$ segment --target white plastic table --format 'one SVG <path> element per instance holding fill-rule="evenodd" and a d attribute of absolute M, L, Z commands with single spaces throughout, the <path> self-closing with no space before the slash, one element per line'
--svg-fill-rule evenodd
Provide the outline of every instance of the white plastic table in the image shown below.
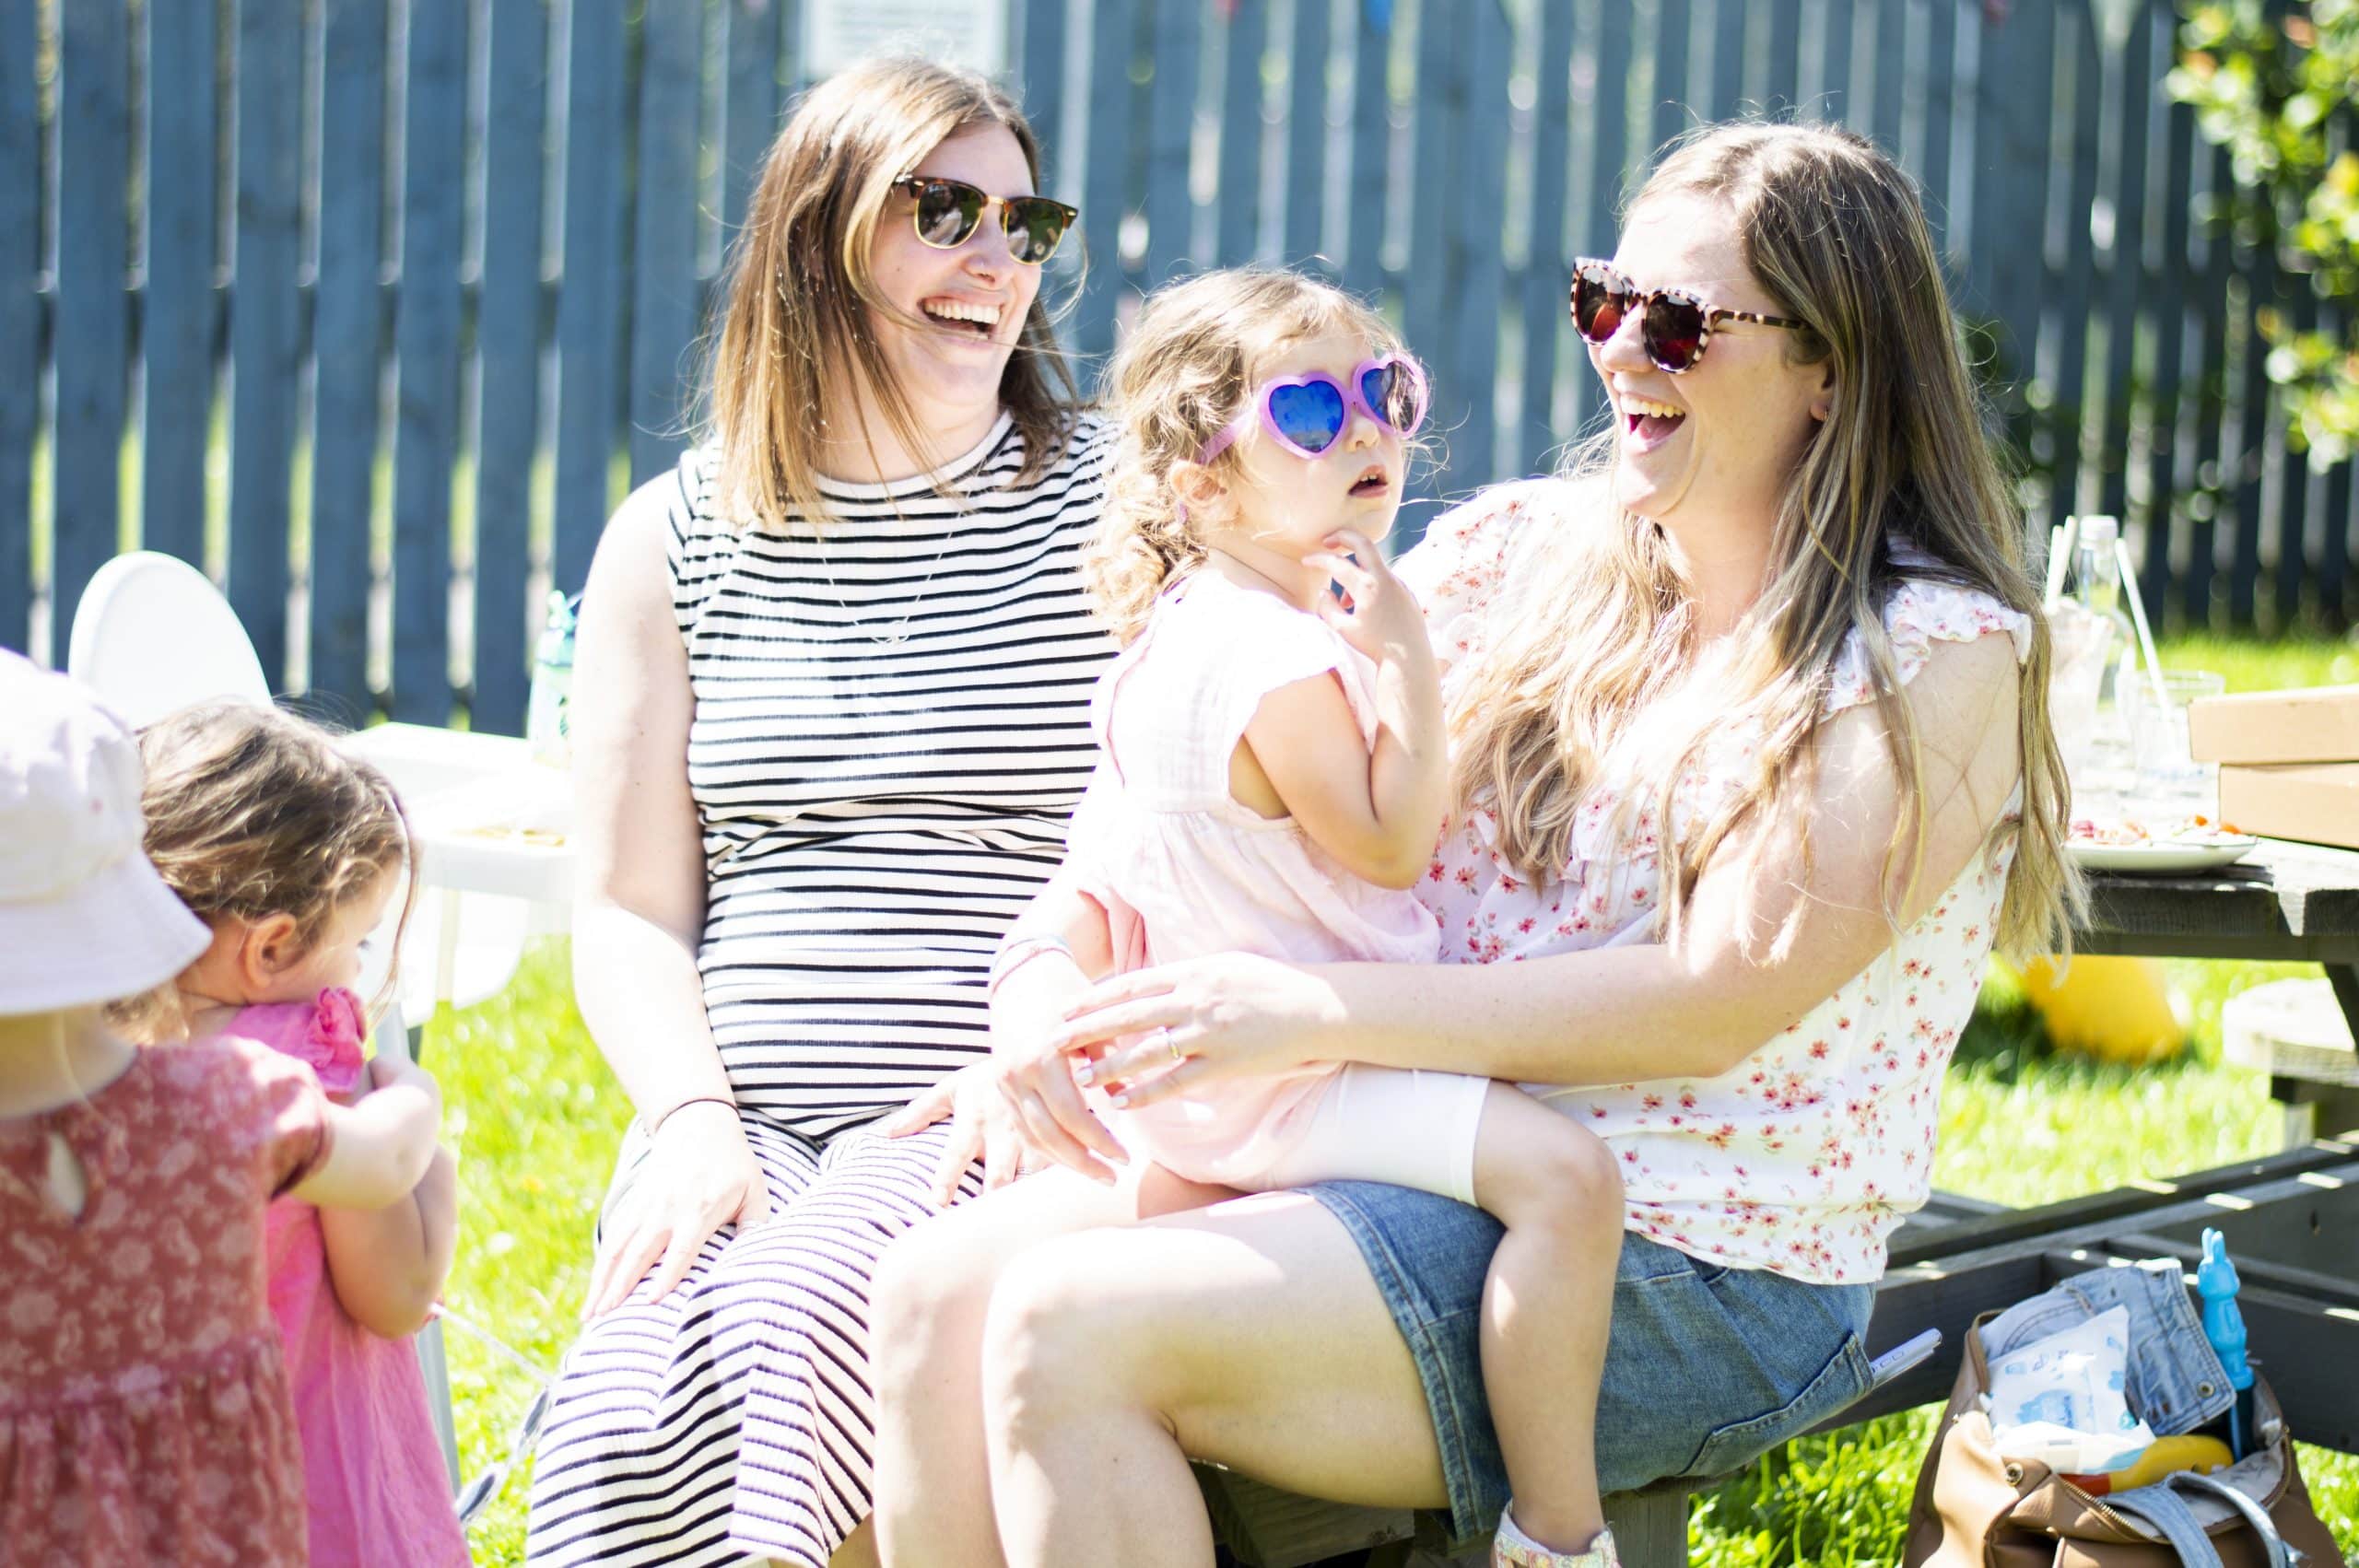
<path fill-rule="evenodd" d="M 565 835 L 570 820 L 570 784 L 565 773 L 536 765 L 521 739 L 389 723 L 346 737 L 345 749 L 380 767 L 404 799 L 417 861 L 420 895 L 405 942 L 404 974 L 431 976 L 428 989 L 406 984 L 379 1043 L 419 1059 L 424 1025 L 442 1006 L 495 993 L 508 981 L 529 933 L 566 930 L 572 889 L 573 854 Z M 454 1491 L 461 1483 L 442 1328 L 438 1317 L 416 1340 L 437 1434 Z"/>

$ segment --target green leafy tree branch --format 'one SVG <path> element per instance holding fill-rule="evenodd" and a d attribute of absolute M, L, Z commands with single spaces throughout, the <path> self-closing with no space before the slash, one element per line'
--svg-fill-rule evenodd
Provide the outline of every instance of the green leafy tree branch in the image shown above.
<path fill-rule="evenodd" d="M 2236 186 L 2214 203 L 2212 219 L 2229 228 L 2237 242 L 2272 252 L 2288 270 L 2308 274 L 2319 296 L 2343 304 L 2341 333 L 2295 330 L 2276 311 L 2262 311 L 2259 324 L 2271 345 L 2266 371 L 2280 387 L 2313 463 L 2321 467 L 2347 459 L 2359 443 L 2359 151 L 2351 146 L 2354 99 L 2359 99 L 2359 0 L 2314 0 L 2288 6 L 2264 5 L 2262 0 L 2211 0 L 2186 6 L 2178 64 L 2165 81 L 2168 92 L 2195 108 L 2201 135 L 2230 154 Z"/>

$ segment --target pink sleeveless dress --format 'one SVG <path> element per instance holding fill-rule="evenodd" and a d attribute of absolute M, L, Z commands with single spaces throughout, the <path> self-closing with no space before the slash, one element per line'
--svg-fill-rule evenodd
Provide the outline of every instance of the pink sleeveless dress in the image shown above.
<path fill-rule="evenodd" d="M 1302 962 L 1434 963 L 1438 924 L 1411 894 L 1366 883 L 1328 855 L 1291 818 L 1263 819 L 1230 796 L 1229 759 L 1264 696 L 1277 688 L 1327 673 L 1338 680 L 1368 746 L 1376 736 L 1373 665 L 1320 619 L 1278 599 L 1203 571 L 1165 593 L 1145 630 L 1100 680 L 1092 710 L 1103 758 L 1069 832 L 1067 865 L 1112 917 L 1118 965 L 1126 970 L 1219 953 L 1242 952 Z M 1223 1082 L 1191 1096 L 1126 1111 L 1097 1106 L 1123 1143 L 1191 1179 L 1253 1186 L 1308 1135 L 1313 1109 L 1342 1064 L 1318 1064 L 1291 1073 Z"/>
<path fill-rule="evenodd" d="M 342 1308 L 329 1276 L 319 1210 L 298 1199 L 284 1197 L 271 1204 L 266 1220 L 270 1310 L 280 1332 L 303 1457 L 311 1562 L 317 1568 L 443 1568 L 470 1562 L 413 1342 L 382 1339 L 359 1325 Z M 361 1008 L 349 990 L 324 989 L 314 1003 L 264 1005 L 242 1009 L 222 1033 L 257 1042 L 309 1066 L 329 1094 L 349 1095 L 363 1077 Z"/>

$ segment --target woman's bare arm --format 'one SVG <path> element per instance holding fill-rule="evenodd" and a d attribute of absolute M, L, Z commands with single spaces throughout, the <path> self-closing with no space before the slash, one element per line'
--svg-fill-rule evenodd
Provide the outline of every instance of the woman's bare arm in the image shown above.
<path fill-rule="evenodd" d="M 658 1126 L 654 1146 L 627 1203 L 603 1234 L 584 1310 L 593 1316 L 620 1304 L 651 1270 L 658 1298 L 684 1278 L 703 1243 L 722 1224 L 756 1224 L 768 1214 L 764 1181 L 747 1143 L 707 1015 L 696 955 L 705 913 L 706 867 L 686 768 L 693 701 L 686 649 L 674 617 L 665 549 L 668 523 L 664 481 L 636 491 L 610 522 L 593 562 L 580 625 L 572 697 L 577 879 L 572 941 L 576 999 L 593 1036 L 645 1123 Z"/>
<path fill-rule="evenodd" d="M 572 936 L 574 984 L 581 1014 L 636 1107 L 651 1117 L 687 1097 L 729 1094 L 705 1012 L 696 954 L 705 911 L 706 872 L 695 807 L 687 782 L 687 744 L 693 707 L 687 654 L 674 617 L 665 553 L 667 521 L 657 490 L 636 493 L 615 516 L 597 548 L 582 604 L 571 704 L 577 882 Z"/>
<path fill-rule="evenodd" d="M 1133 1104 L 1181 1091 L 1194 1078 L 1276 1071 L 1309 1059 L 1356 1059 L 1550 1083 L 1613 1082 L 1718 1075 L 1802 1017 L 1892 945 L 1884 852 L 1903 804 L 1876 708 L 1870 705 L 1838 714 L 1819 731 L 1820 772 L 1811 807 L 1811 859 L 1804 868 L 1790 833 L 1730 843 L 1698 882 L 1683 942 L 1562 954 L 1517 964 L 1428 967 L 1353 965 L 1302 968 L 1227 957 L 1169 966 L 1100 987 L 1061 1042 L 1065 1047 L 1159 1024 L 1191 1032 L 1191 1064 L 1133 1092 Z M 2003 636 L 1940 646 L 1907 689 L 1919 729 L 1927 806 L 1922 865 L 1898 914 L 1905 925 L 1951 883 L 1980 847 L 2018 777 L 2015 718 L 2017 667 Z M 1799 926 L 1781 952 L 1773 940 L 1786 915 L 1799 909 Z M 1104 1065 L 1109 1076 L 1153 1067 L 1122 1058 Z"/>

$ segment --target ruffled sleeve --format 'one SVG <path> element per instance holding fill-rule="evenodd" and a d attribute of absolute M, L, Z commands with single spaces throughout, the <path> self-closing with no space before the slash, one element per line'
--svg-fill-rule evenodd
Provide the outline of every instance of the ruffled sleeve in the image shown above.
<path fill-rule="evenodd" d="M 2011 639 L 2018 663 L 2030 656 L 2033 630 L 2030 616 L 2011 609 L 1985 591 L 1926 578 L 1903 578 L 1886 599 L 1882 618 L 1892 647 L 1899 681 L 1905 685 L 1924 667 L 1936 642 L 1969 642 L 1995 633 L 2005 633 Z M 1825 708 L 1829 715 L 1868 702 L 1874 690 L 1873 673 L 1862 638 L 1855 628 L 1847 638 L 1835 664 Z"/>
<path fill-rule="evenodd" d="M 1264 697 L 1282 687 L 1331 672 L 1338 676 L 1366 743 L 1373 743 L 1375 726 L 1372 673 L 1367 661 L 1320 618 L 1262 593 L 1231 592 L 1226 638 L 1220 649 L 1221 667 L 1206 685 L 1219 694 L 1212 718 L 1211 755 L 1226 760 L 1251 721 Z"/>
<path fill-rule="evenodd" d="M 1121 783 L 1102 755 L 1067 825 L 1063 870 L 1080 890 L 1103 905 L 1109 895 L 1111 881 L 1108 869 L 1109 848 L 1120 822 Z"/>
<path fill-rule="evenodd" d="M 216 1129 L 220 1152 L 237 1151 L 236 1164 L 244 1171 L 258 1173 L 267 1195 L 275 1197 L 307 1179 L 325 1162 L 331 1145 L 330 1106 L 310 1067 L 258 1040 L 233 1035 L 218 1035 L 181 1046 L 150 1048 L 167 1095 L 187 1103 L 190 1124 Z"/>
<path fill-rule="evenodd" d="M 1484 623 L 1507 576 L 1506 560 L 1521 524 L 1558 480 L 1535 480 L 1493 486 L 1433 520 L 1421 542 L 1394 563 L 1394 571 L 1422 605 L 1434 650 L 1446 667 L 1477 652 L 1484 644 Z"/>
<path fill-rule="evenodd" d="M 311 1071 L 295 1059 L 234 1040 L 232 1045 L 253 1050 L 254 1072 L 275 1197 L 300 1184 L 325 1164 L 332 1147 L 331 1108 Z"/>

